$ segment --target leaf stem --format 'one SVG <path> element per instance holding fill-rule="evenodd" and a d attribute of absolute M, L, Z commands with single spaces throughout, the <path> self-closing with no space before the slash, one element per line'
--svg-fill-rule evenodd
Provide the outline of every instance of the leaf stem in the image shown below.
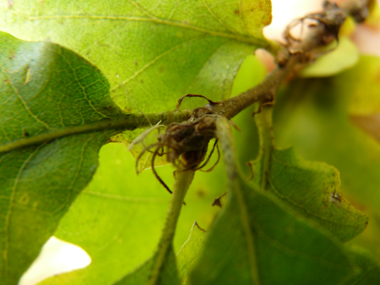
<path fill-rule="evenodd" d="M 274 143 L 273 132 L 272 120 L 273 106 L 262 106 L 261 112 L 255 115 L 255 120 L 258 128 L 260 148 L 259 157 L 262 157 L 262 163 L 261 170 L 262 168 L 261 177 L 260 188 L 263 190 L 267 189 L 267 184 L 269 180 L 268 175 L 270 168 L 271 159 L 273 148 Z"/>
<path fill-rule="evenodd" d="M 153 266 L 152 274 L 149 280 L 149 285 L 154 285 L 158 284 L 159 276 L 164 264 L 167 253 L 172 243 L 176 227 L 177 222 L 185 196 L 194 176 L 194 170 L 190 170 L 186 171 L 175 171 L 175 179 L 173 189 L 173 193 L 168 213 L 167 214 L 166 220 L 161 237 L 158 248 L 157 257 Z"/>
<path fill-rule="evenodd" d="M 228 121 L 224 118 L 218 118 L 216 123 L 217 127 L 217 136 L 220 142 L 227 174 L 228 178 L 229 188 L 232 190 L 231 195 L 236 196 L 241 224 L 245 234 L 246 243 L 249 262 L 250 270 L 252 274 L 252 284 L 259 285 L 260 281 L 257 261 L 257 257 L 255 245 L 255 237 L 251 227 L 250 216 L 247 203 L 245 198 L 243 186 L 242 187 L 239 171 L 239 167 L 237 161 L 232 132 Z"/>

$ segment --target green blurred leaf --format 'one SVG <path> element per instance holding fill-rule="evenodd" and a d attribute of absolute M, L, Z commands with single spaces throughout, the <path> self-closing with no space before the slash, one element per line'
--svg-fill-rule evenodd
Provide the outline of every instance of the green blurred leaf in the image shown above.
<path fill-rule="evenodd" d="M 378 260 L 380 260 L 380 218 L 372 211 L 368 211 L 366 213 L 369 217 L 369 222 L 367 227 L 365 231 L 361 234 L 349 242 L 348 244 L 353 246 L 362 248 L 366 250 L 372 254 Z"/>
<path fill-rule="evenodd" d="M 181 248 L 177 255 L 177 262 L 179 270 L 179 274 L 182 280 L 182 284 L 188 284 L 188 276 L 191 270 L 196 263 L 201 252 L 202 247 L 206 233 L 205 230 L 201 229 L 195 221 L 191 231 L 190 235 L 188 239 Z"/>
<path fill-rule="evenodd" d="M 380 146 L 375 140 L 354 126 L 348 116 L 353 109 L 355 98 L 365 97 L 366 105 L 376 108 L 376 98 L 380 93 L 380 87 L 376 73 L 380 67 L 380 61 L 377 57 L 362 56 L 358 64 L 353 69 L 346 71 L 335 77 L 327 79 L 319 79 L 299 80 L 295 81 L 282 91 L 277 97 L 277 101 L 274 113 L 274 130 L 277 143 L 279 147 L 286 147 L 292 144 L 301 156 L 309 160 L 323 161 L 339 169 L 344 196 L 349 196 L 356 204 L 360 204 L 377 212 L 380 208 L 380 193 L 377 188 L 380 183 Z M 365 110 L 358 104 L 358 109 Z"/>
<path fill-rule="evenodd" d="M 227 207 L 223 211 L 206 240 L 204 250 L 199 261 L 190 276 L 190 284 L 259 284 L 312 284 L 336 284 L 344 280 L 354 273 L 354 268 L 340 244 L 296 217 L 279 203 L 268 196 L 250 187 L 243 181 L 238 172 L 229 125 L 225 121 L 218 124 L 218 135 L 224 155 L 231 193 Z"/>
<path fill-rule="evenodd" d="M 256 47 L 275 49 L 276 45 L 263 37 L 262 28 L 271 22 L 271 5 L 270 0 L 242 1 L 199 0 L 179 3 L 173 0 L 166 0 L 158 2 L 149 0 L 131 1 L 115 1 L 97 2 L 81 0 L 73 2 L 57 1 L 38 2 L 25 0 L 15 1 L 10 8 L 7 0 L 2 0 L 2 7 L 0 11 L 0 29 L 23 39 L 38 40 L 49 38 L 53 41 L 70 48 L 83 56 L 95 65 L 104 73 L 111 85 L 111 97 L 124 109 L 138 108 L 144 112 L 154 112 L 166 110 L 168 106 L 175 106 L 178 98 L 188 93 L 198 93 L 217 101 L 230 95 L 233 80 L 240 64 L 247 55 L 253 53 Z M 193 100 L 184 106 L 195 106 L 197 101 Z M 120 76 L 122 82 L 115 75 Z"/>
<path fill-rule="evenodd" d="M 334 50 L 330 52 L 325 55 L 320 57 L 313 63 L 304 68 L 300 74 L 304 77 L 326 77 L 331 76 L 350 68 L 354 66 L 358 62 L 359 56 L 358 49 L 350 39 L 346 37 L 340 37 L 338 45 Z M 336 42 L 331 45 L 335 46 Z M 329 47 L 326 49 L 333 48 L 335 47 Z"/>
<path fill-rule="evenodd" d="M 380 113 L 380 57 L 372 56 L 361 56 L 360 60 L 357 65 L 340 76 L 336 78 L 336 82 L 334 88 L 340 88 L 340 92 L 349 98 L 349 114 L 359 116 L 371 115 Z"/>
<path fill-rule="evenodd" d="M 291 84 L 278 95 L 274 116 L 274 123 L 276 142 L 281 147 L 293 145 L 298 153 L 309 160 L 323 161 L 336 167 L 340 173 L 343 198 L 349 200 L 370 216 L 369 228 L 356 238 L 353 242 L 362 245 L 379 258 L 380 233 L 380 225 L 373 217 L 380 216 L 380 193 L 378 187 L 380 183 L 380 147 L 378 141 L 355 126 L 350 119 L 350 113 L 353 112 L 356 99 L 366 104 L 357 104 L 357 111 L 364 114 L 371 109 L 377 110 L 376 96 L 380 94 L 377 74 L 380 67 L 380 60 L 372 56 L 362 56 L 357 66 L 330 79 L 319 79 L 296 81 Z M 379 132 L 380 128 L 375 126 L 371 126 L 373 132 Z"/>
<path fill-rule="evenodd" d="M 84 131 L 88 124 L 99 122 L 121 114 L 109 97 L 109 85 L 100 72 L 94 67 L 71 51 L 47 42 L 24 42 L 4 33 L 0 33 L 0 146 L 7 147 L 38 135 L 53 134 L 63 131 L 67 135 L 71 134 L 71 126 L 83 126 Z M 0 260 L 0 284 L 15 284 L 21 275 L 37 255 L 42 245 L 53 233 L 59 221 L 77 195 L 90 180 L 98 165 L 97 153 L 101 146 L 115 131 L 110 130 L 67 136 L 48 142 L 6 152 L 0 153 L 1 209 L 1 222 L 0 249 L 2 256 Z"/>
<path fill-rule="evenodd" d="M 340 187 L 340 182 L 339 171 L 333 167 L 320 162 L 305 161 L 294 152 L 293 148 L 281 150 L 277 149 L 274 145 L 272 127 L 272 107 L 262 107 L 262 111 L 254 116 L 258 129 L 260 140 L 260 149 L 259 154 L 256 159 L 252 162 L 252 169 L 254 176 L 251 183 L 263 191 L 274 195 L 287 205 L 297 212 L 312 220 L 330 232 L 341 240 L 346 241 L 351 239 L 363 231 L 368 223 L 368 218 L 344 199 Z"/>
<path fill-rule="evenodd" d="M 374 259 L 372 255 L 362 249 L 354 247 L 349 247 L 350 256 L 352 257 L 356 264 L 361 270 L 360 274 L 351 279 L 346 281 L 341 284 L 354 285 L 368 285 L 377 284 L 380 279 L 380 265 L 378 261 Z"/>
<path fill-rule="evenodd" d="M 337 169 L 324 163 L 308 161 L 304 160 L 297 155 L 292 148 L 284 150 L 272 149 L 271 156 L 269 164 L 265 170 L 263 169 L 263 153 L 253 162 L 253 167 L 254 177 L 252 183 L 259 187 L 263 184 L 262 180 L 265 179 L 265 186 L 264 190 L 276 196 L 283 202 L 304 216 L 312 220 L 329 231 L 343 241 L 351 239 L 363 231 L 368 223 L 368 218 L 344 199 L 340 186 L 340 182 L 339 173 Z M 264 170 L 267 175 L 263 175 Z"/>

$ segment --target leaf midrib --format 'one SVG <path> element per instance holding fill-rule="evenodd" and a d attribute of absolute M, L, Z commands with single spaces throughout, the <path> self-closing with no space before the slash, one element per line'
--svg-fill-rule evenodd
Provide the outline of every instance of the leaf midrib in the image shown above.
<path fill-rule="evenodd" d="M 60 15 L 38 16 L 30 16 L 20 13 L 14 11 L 10 11 L 2 7 L 1 9 L 11 13 L 17 16 L 22 17 L 30 21 L 46 20 L 67 19 L 75 19 L 100 20 L 125 21 L 148 22 L 192 30 L 218 37 L 233 39 L 237 41 L 259 46 L 263 48 L 269 48 L 269 42 L 264 38 L 260 39 L 242 35 L 234 33 L 229 33 L 218 31 L 211 30 L 196 26 L 191 25 L 187 23 L 183 23 L 174 21 L 170 21 L 154 17 L 149 18 L 128 16 L 115 16 L 93 15 Z"/>
<path fill-rule="evenodd" d="M 249 269 L 252 279 L 252 284 L 260 285 L 260 280 L 257 259 L 257 254 L 255 248 L 255 237 L 251 227 L 251 222 L 248 209 L 248 206 L 245 200 L 244 182 L 242 179 L 238 170 L 238 165 L 232 137 L 232 133 L 230 125 L 226 118 L 219 118 L 216 123 L 217 129 L 217 136 L 220 141 L 222 150 L 224 155 L 224 161 L 226 166 L 226 170 L 229 182 L 229 187 L 232 191 L 231 196 L 229 207 L 235 206 L 232 203 L 232 199 L 236 197 L 236 202 L 238 206 L 238 215 L 244 234 L 247 250 Z"/>
<path fill-rule="evenodd" d="M 29 137 L 20 138 L 0 145 L 0 153 L 8 152 L 16 149 L 51 141 L 55 139 L 71 135 L 92 132 L 108 130 L 115 130 L 115 132 L 126 130 L 133 130 L 137 128 L 149 126 L 149 122 L 155 124 L 160 121 L 165 124 L 173 122 L 180 122 L 189 119 L 191 115 L 191 110 L 182 110 L 177 112 L 156 114 L 131 114 L 119 115 L 119 118 L 105 120 L 101 120 L 97 122 L 92 122 L 87 124 L 64 127 L 66 128 L 55 129 L 48 132 Z M 149 121 L 145 119 L 149 117 Z"/>
<path fill-rule="evenodd" d="M 248 258 L 249 258 L 250 269 L 252 277 L 252 284 L 260 284 L 260 280 L 259 276 L 257 260 L 256 256 L 257 256 L 254 242 L 255 238 L 250 225 L 250 220 L 249 216 L 248 207 L 244 200 L 244 195 L 242 185 L 239 180 L 241 179 L 238 173 L 237 178 L 235 184 L 234 194 L 236 195 L 238 206 L 239 204 L 239 210 L 241 221 L 242 226 L 245 233 L 245 237 L 246 241 Z M 234 166 L 237 167 L 237 165 Z"/>

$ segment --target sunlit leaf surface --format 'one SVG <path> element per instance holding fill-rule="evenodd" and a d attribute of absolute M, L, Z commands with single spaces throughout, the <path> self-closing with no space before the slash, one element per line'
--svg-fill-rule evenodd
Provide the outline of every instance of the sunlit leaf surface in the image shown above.
<path fill-rule="evenodd" d="M 175 106 L 178 98 L 188 93 L 197 93 L 207 96 L 216 101 L 229 96 L 232 88 L 232 81 L 240 64 L 247 55 L 253 53 L 256 47 L 269 47 L 273 46 L 262 35 L 262 28 L 271 22 L 271 4 L 269 0 L 252 1 L 248 0 L 234 1 L 205 0 L 185 1 L 164 0 L 159 2 L 150 0 L 128 1 L 112 1 L 94 2 L 82 0 L 73 2 L 51 1 L 38 2 L 34 1 L 12 1 L 11 7 L 7 0 L 1 0 L 0 5 L 0 29 L 26 40 L 43 40 L 47 38 L 72 49 L 82 55 L 102 71 L 111 84 L 111 95 L 121 108 L 137 111 L 150 112 L 167 110 L 167 106 Z M 194 100 L 186 106 L 198 104 Z"/>

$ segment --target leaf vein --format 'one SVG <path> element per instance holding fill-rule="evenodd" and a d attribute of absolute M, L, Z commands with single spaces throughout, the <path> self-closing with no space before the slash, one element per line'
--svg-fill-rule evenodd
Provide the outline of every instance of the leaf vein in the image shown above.
<path fill-rule="evenodd" d="M 292 204 L 294 206 L 293 207 L 301 209 L 305 214 L 303 215 L 308 216 L 312 216 L 316 218 L 317 219 L 322 220 L 327 223 L 334 225 L 336 225 L 336 223 L 332 222 L 331 217 L 330 219 L 319 215 L 313 211 L 311 210 L 309 210 L 300 204 L 295 202 L 295 201 L 284 195 L 276 189 L 276 188 L 273 184 L 271 179 L 268 179 L 271 187 L 271 190 L 288 203 Z M 354 226 L 349 224 L 339 222 L 339 226 L 344 226 L 350 228 L 351 228 Z M 314 198 L 309 198 L 312 199 Z"/>
<path fill-rule="evenodd" d="M 144 9 L 139 5 L 135 2 L 130 0 L 127 1 L 132 4 L 134 6 L 144 14 L 148 17 L 153 20 L 158 20 L 158 18 L 154 16 Z"/>
<path fill-rule="evenodd" d="M 23 106 L 29 115 L 30 115 L 38 122 L 43 125 L 48 129 L 50 129 L 50 126 L 46 123 L 40 119 L 39 120 L 38 116 L 33 113 L 26 102 L 18 91 L 17 89 L 12 82 L 11 79 L 6 71 L 1 67 L 2 72 L 6 75 L 7 78 L 9 83 L 17 97 L 20 101 Z"/>
<path fill-rule="evenodd" d="M 215 15 L 207 3 L 206 0 L 202 0 L 203 3 L 209 14 L 217 21 L 227 30 L 232 33 L 234 33 L 234 31 L 232 30 L 222 21 Z"/>
<path fill-rule="evenodd" d="M 158 61 L 159 60 L 165 56 L 169 54 L 175 50 L 190 43 L 195 41 L 199 39 L 198 36 L 187 41 L 181 43 L 162 53 L 158 55 L 150 61 L 143 66 L 143 67 L 138 70 L 132 75 L 121 83 L 117 85 L 111 89 L 111 92 L 115 91 L 115 90 L 123 85 L 127 84 L 129 82 L 134 79 L 143 72 Z"/>
<path fill-rule="evenodd" d="M 211 30 L 186 23 L 164 20 L 166 19 L 154 18 L 155 19 L 141 17 L 129 16 L 112 16 L 90 15 L 60 15 L 38 16 L 29 16 L 21 13 L 17 13 L 14 11 L 10 11 L 18 16 L 25 18 L 31 21 L 47 20 L 66 19 L 77 19 L 100 20 L 110 20 L 117 21 L 124 20 L 128 22 L 130 21 L 145 22 L 149 22 L 182 28 L 196 31 L 214 36 L 235 39 L 233 40 L 249 43 L 253 45 L 257 45 L 264 48 L 268 46 L 268 42 L 263 38 L 258 38 L 250 37 L 247 35 L 243 35 L 235 33 L 228 33 L 220 31 L 215 30 Z"/>
<path fill-rule="evenodd" d="M 62 54 L 62 57 L 70 67 L 72 71 L 75 75 L 77 81 L 82 90 L 86 100 L 91 108 L 93 109 L 95 113 L 99 114 L 100 116 L 104 118 L 108 118 L 108 116 L 107 116 L 102 113 L 98 111 L 92 103 L 92 102 L 88 97 L 89 94 L 87 93 L 86 88 L 87 87 L 83 86 L 77 73 L 76 68 L 73 67 L 68 59 Z"/>
<path fill-rule="evenodd" d="M 86 195 L 97 196 L 107 198 L 115 200 L 125 201 L 130 202 L 142 202 L 157 203 L 155 202 L 163 203 L 167 203 L 168 201 L 168 199 L 164 198 L 158 198 L 151 197 L 153 198 L 139 197 L 128 197 L 117 195 L 110 194 L 100 193 L 90 191 L 86 191 L 82 193 Z"/>
<path fill-rule="evenodd" d="M 6 272 L 8 272 L 8 254 L 10 242 L 10 235 L 9 237 L 12 211 L 15 201 L 15 197 L 18 185 L 20 181 L 20 178 L 27 165 L 31 160 L 46 144 L 47 143 L 44 143 L 39 146 L 26 158 L 19 171 L 15 180 L 14 184 L 10 198 L 9 209 L 7 213 L 6 220 L 6 241 L 4 253 L 4 256 L 6 268 Z"/>

